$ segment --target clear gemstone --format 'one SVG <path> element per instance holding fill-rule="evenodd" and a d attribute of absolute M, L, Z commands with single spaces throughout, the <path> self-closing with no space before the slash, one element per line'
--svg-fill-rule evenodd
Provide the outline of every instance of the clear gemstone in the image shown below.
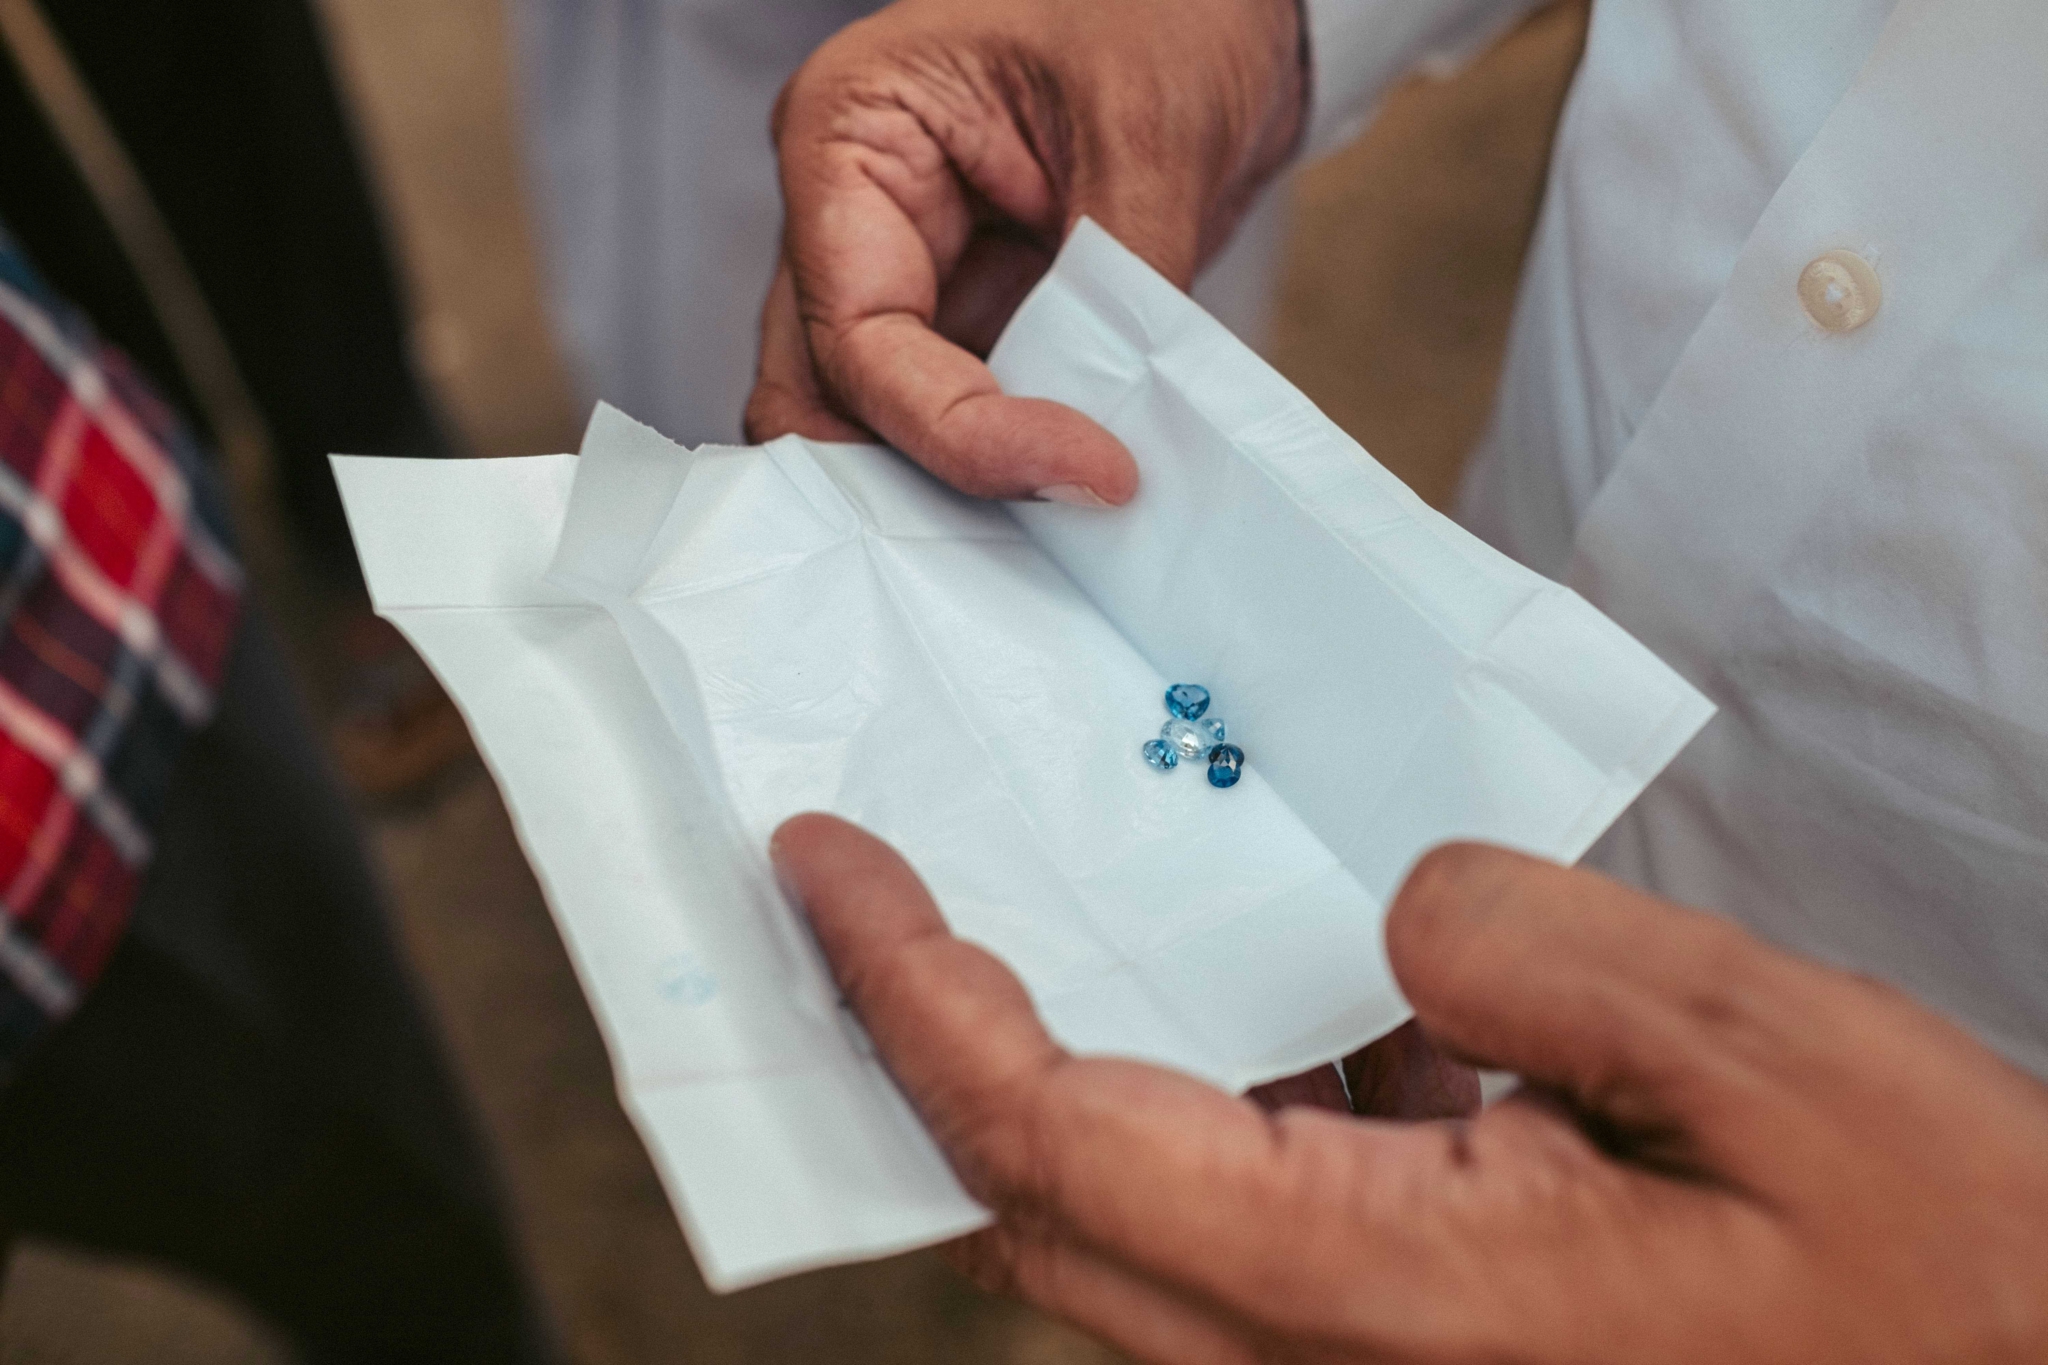
<path fill-rule="evenodd" d="M 1209 707 L 1211 698 L 1207 689 L 1196 684 L 1178 683 L 1169 687 L 1165 694 L 1165 705 L 1170 714 L 1177 719 L 1192 721 L 1200 719 Z"/>
<path fill-rule="evenodd" d="M 1221 744 L 1209 751 L 1208 780 L 1212 786 L 1225 789 L 1239 782 L 1244 762 L 1244 752 L 1235 745 Z"/>
<path fill-rule="evenodd" d="M 1180 753 L 1163 739 L 1154 739 L 1146 742 L 1142 747 L 1141 752 L 1146 762 L 1159 771 L 1169 771 L 1176 767 L 1180 761 Z"/>
<path fill-rule="evenodd" d="M 1175 719 L 1165 723 L 1160 732 L 1160 738 L 1177 752 L 1180 757 L 1192 760 L 1200 757 L 1213 747 L 1201 727 L 1194 722 L 1183 719 Z"/>

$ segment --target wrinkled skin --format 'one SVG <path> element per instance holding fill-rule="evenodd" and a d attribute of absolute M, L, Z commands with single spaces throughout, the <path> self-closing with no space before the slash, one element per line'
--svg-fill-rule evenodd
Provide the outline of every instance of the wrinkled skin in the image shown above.
<path fill-rule="evenodd" d="M 1120 504 L 1134 494 L 1138 475 L 1126 449 L 1098 425 L 1057 403 L 1005 397 L 981 360 L 1018 302 L 1045 270 L 1073 222 L 1088 214 L 1182 287 L 1224 243 L 1261 185 L 1285 162 L 1303 127 L 1304 83 L 1295 0 L 903 0 L 829 39 L 788 83 L 773 124 L 786 214 L 781 262 L 764 310 L 759 371 L 744 422 L 751 441 L 796 432 L 819 439 L 884 439 L 960 490 L 980 496 Z"/>
<path fill-rule="evenodd" d="M 1521 1073 L 1528 1088 L 1472 1118 L 1399 1123 L 1292 1106 L 1269 1112 L 1165 1069 L 1067 1056 L 1046 1035 L 1018 981 L 988 953 L 952 938 L 914 871 L 888 847 L 845 822 L 814 814 L 785 824 L 772 848 L 783 878 L 805 905 L 843 991 L 961 1178 L 997 1221 L 952 1249 L 970 1276 L 1076 1322 L 1142 1361 L 1195 1365 L 1247 1362 L 2011 1362 L 2048 1360 L 2048 1090 L 1893 990 L 1774 951 L 1726 922 L 1578 872 L 1481 846 L 1450 846 L 1425 857 L 1399 894 L 1386 928 L 1393 966 L 1427 1036 L 1453 1056 Z M 1424 1057 L 1417 1071 L 1393 1057 L 1368 1083 L 1412 1073 L 1428 1086 L 1443 1075 Z"/>

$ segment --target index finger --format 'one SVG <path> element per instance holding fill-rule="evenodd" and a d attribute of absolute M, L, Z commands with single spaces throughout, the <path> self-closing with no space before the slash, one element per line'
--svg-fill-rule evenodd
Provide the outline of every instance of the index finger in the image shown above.
<path fill-rule="evenodd" d="M 953 937 L 915 871 L 887 844 L 835 817 L 811 813 L 793 818 L 778 830 L 770 846 L 775 866 L 808 915 L 837 983 L 907 1095 L 974 1193 L 999 1208 L 1022 1199 L 1049 1204 L 1056 1191 L 1037 1187 L 1043 1159 L 1064 1153 L 1067 1139 L 1099 1140 L 1112 1109 L 1097 1080 L 1071 1078 L 1088 1066 L 1067 1055 L 1046 1032 L 1019 980 L 989 952 Z M 1213 1123 L 1254 1133 L 1263 1130 L 1256 1111 L 1206 1086 L 1160 1071 L 1155 1079 L 1121 1078 L 1183 1113 L 1193 1132 Z M 1054 1101 L 1066 1109 L 1055 1119 L 1040 1117 Z M 1057 1144 L 1048 1128 L 1062 1125 Z"/>

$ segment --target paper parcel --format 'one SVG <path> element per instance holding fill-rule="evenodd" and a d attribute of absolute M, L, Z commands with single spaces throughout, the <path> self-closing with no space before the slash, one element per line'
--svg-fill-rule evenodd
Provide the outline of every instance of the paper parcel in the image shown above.
<path fill-rule="evenodd" d="M 338 457 L 334 463 L 376 608 L 409 636 L 457 700 L 503 793 L 610 1045 L 623 1098 L 661 1172 L 708 1281 L 720 1289 L 938 1241 L 984 1223 L 839 1004 L 807 931 L 768 871 L 766 838 L 791 813 L 827 809 L 886 837 L 918 867 L 956 932 L 995 951 L 1019 973 L 1054 1034 L 1072 1050 L 1148 1059 L 1238 1089 L 1359 1047 L 1407 1017 L 1380 943 L 1383 908 L 1415 857 L 1445 839 L 1478 838 L 1575 860 L 1704 723 L 1712 708 L 1689 685 L 1578 596 L 1504 558 L 1429 509 L 1214 320 L 1091 223 L 1081 224 L 990 360 L 1006 391 L 1061 400 L 1105 424 L 1138 458 L 1142 491 L 1120 511 L 974 502 L 949 492 L 890 450 L 785 438 L 761 447 L 685 449 L 601 406 L 577 456 L 444 462 Z M 1242 783 L 1219 791 L 1196 770 L 1161 774 L 1140 759 L 1174 681 L 1205 684 L 1249 759 Z"/>

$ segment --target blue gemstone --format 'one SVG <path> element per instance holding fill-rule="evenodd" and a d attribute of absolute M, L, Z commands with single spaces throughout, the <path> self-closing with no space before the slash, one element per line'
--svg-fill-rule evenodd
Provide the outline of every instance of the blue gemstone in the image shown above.
<path fill-rule="evenodd" d="M 1243 751 L 1235 745 L 1222 744 L 1214 747 L 1209 753 L 1208 779 L 1211 785 L 1220 788 L 1227 788 L 1235 785 L 1240 779 L 1244 761 Z"/>
<path fill-rule="evenodd" d="M 1145 760 L 1149 765 L 1162 772 L 1169 771 L 1176 767 L 1180 761 L 1180 753 L 1162 739 L 1152 739 L 1142 746 L 1141 752 Z"/>
<path fill-rule="evenodd" d="M 1175 719 L 1167 722 L 1161 729 L 1160 739 L 1177 752 L 1180 757 L 1192 760 L 1201 757 L 1213 746 L 1199 725 L 1189 720 Z"/>
<path fill-rule="evenodd" d="M 1226 741 L 1227 735 L 1225 724 L 1219 717 L 1208 717 L 1198 722 L 1198 727 L 1208 740 L 1208 746 L 1213 747 Z"/>
<path fill-rule="evenodd" d="M 1209 707 L 1211 698 L 1207 689 L 1196 684 L 1178 683 L 1169 687 L 1165 694 L 1165 706 L 1174 718 L 1191 721 L 1199 719 Z"/>

